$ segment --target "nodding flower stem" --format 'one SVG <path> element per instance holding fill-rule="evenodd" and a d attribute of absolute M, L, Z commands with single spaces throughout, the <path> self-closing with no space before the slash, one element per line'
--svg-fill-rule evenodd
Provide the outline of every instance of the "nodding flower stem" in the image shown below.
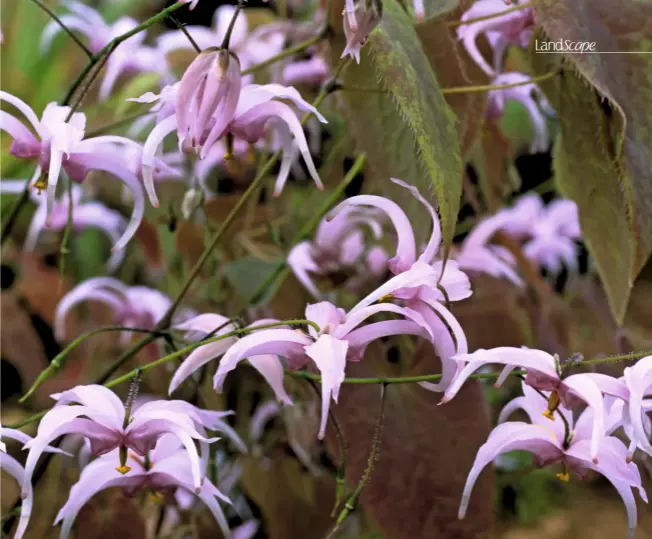
<path fill-rule="evenodd" d="M 223 49 L 228 50 L 232 33 L 237 19 L 244 6 L 244 0 L 239 0 L 238 4 L 225 34 L 221 47 Z"/>

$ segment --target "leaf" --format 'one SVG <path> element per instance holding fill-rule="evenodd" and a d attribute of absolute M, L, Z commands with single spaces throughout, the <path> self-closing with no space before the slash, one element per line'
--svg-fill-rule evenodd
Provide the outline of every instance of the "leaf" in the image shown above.
<path fill-rule="evenodd" d="M 491 526 L 493 509 L 491 471 L 484 472 L 475 486 L 466 519 L 458 521 L 457 514 L 464 485 L 478 449 L 485 441 L 489 430 L 488 414 L 480 386 L 477 382 L 464 385 L 463 393 L 444 406 L 437 406 L 442 395 L 427 391 L 416 384 L 395 384 L 387 387 L 383 431 L 378 460 L 370 480 L 362 492 L 361 501 L 366 511 L 381 529 L 387 539 L 426 539 L 452 537 L 463 539 L 486 537 Z M 333 410 L 343 430 L 347 448 L 347 483 L 353 487 L 357 484 L 367 464 L 379 402 L 379 387 L 375 385 L 356 386 L 344 384 L 341 390 L 338 404 Z M 430 345 L 424 343 L 398 368 L 385 359 L 381 345 L 370 349 L 363 362 L 347 364 L 347 376 L 405 376 L 437 372 L 438 366 Z M 333 459 L 339 463 L 338 445 L 331 428 L 327 438 L 329 449 L 337 455 Z"/>
<path fill-rule="evenodd" d="M 323 474 L 318 477 L 310 475 L 295 458 L 280 455 L 275 457 L 257 460 L 252 457 L 246 457 L 242 479 L 243 487 L 251 498 L 259 505 L 263 515 L 264 528 L 269 539 L 303 539 L 324 537 L 331 524 L 330 511 L 334 495 L 334 480 Z"/>
<path fill-rule="evenodd" d="M 456 35 L 456 28 L 450 27 L 449 23 L 458 21 L 464 12 L 464 7 L 460 7 L 450 14 L 431 19 L 417 26 L 416 31 L 426 55 L 437 77 L 438 82 L 445 88 L 481 85 L 489 84 L 489 78 L 470 57 Z M 485 120 L 486 92 L 470 92 L 444 95 L 446 101 L 458 118 L 458 130 L 462 154 L 464 156 L 471 148 Z M 488 53 L 492 50 L 484 39 L 483 44 Z M 437 14 L 442 15 L 443 10 Z"/>
<path fill-rule="evenodd" d="M 560 131 L 553 153 L 553 166 L 557 185 L 562 195 L 575 201 L 579 207 L 581 226 L 585 243 L 591 254 L 608 296 L 611 309 L 617 322 L 622 323 L 632 284 L 631 272 L 634 262 L 634 249 L 631 230 L 628 221 L 625 195 L 618 180 L 620 174 L 613 155 L 605 140 L 608 119 L 600 105 L 598 95 L 572 70 L 566 68 L 555 80 L 542 82 L 542 88 L 555 108 L 560 121 Z M 532 60 L 535 73 L 545 73 L 564 65 L 559 55 L 547 54 L 532 54 Z"/>
<path fill-rule="evenodd" d="M 363 48 L 360 65 L 350 64 L 340 79 L 344 90 L 337 92 L 336 96 L 358 150 L 367 152 L 370 165 L 382 193 L 396 200 L 411 216 L 422 215 L 419 205 L 406 190 L 396 186 L 389 181 L 389 177 L 396 177 L 418 187 L 427 198 L 433 189 L 438 204 L 445 244 L 451 243 L 460 202 L 462 165 L 454 114 L 445 101 L 409 17 L 395 0 L 383 3 L 383 18 Z M 343 48 L 343 38 L 337 36 L 332 39 L 334 64 Z M 427 233 L 427 227 L 420 227 L 421 237 Z"/>
<path fill-rule="evenodd" d="M 549 39 L 594 42 L 597 54 L 567 53 L 564 58 L 581 74 L 581 80 L 590 82 L 602 98 L 609 99 L 609 112 L 595 103 L 574 113 L 575 123 L 581 123 L 585 114 L 593 128 L 599 122 L 600 128 L 592 131 L 593 135 L 600 133 L 607 151 L 602 147 L 596 157 L 604 173 L 610 172 L 612 182 L 623 194 L 614 198 L 614 185 L 607 185 L 606 178 L 600 183 L 591 181 L 590 170 L 581 168 L 574 163 L 573 176 L 564 179 L 568 196 L 579 202 L 582 224 L 599 219 L 602 224 L 584 232 L 593 244 L 592 251 L 608 293 L 612 310 L 618 322 L 622 323 L 631 285 L 652 252 L 652 127 L 649 121 L 652 108 L 652 2 L 632 0 L 613 2 L 609 0 L 535 0 L 537 18 Z M 602 248 L 597 245 L 610 228 L 616 229 L 621 243 L 619 249 Z M 589 193 L 595 198 L 611 200 L 609 211 L 602 212 L 597 205 L 587 205 L 587 180 L 593 187 Z M 534 53 L 535 63 L 550 65 L 540 57 L 552 56 Z M 575 144 L 567 132 L 564 144 Z M 591 132 L 582 125 L 577 128 L 587 134 Z M 623 259 L 619 262 L 607 261 L 607 257 Z M 617 51 L 624 54 L 599 54 Z M 577 193 L 581 188 L 585 194 Z"/>
<path fill-rule="evenodd" d="M 230 263 L 224 267 L 224 271 L 228 279 L 238 295 L 244 298 L 249 298 L 266 280 L 272 274 L 276 272 L 279 266 L 279 263 L 272 263 L 263 261 L 252 256 L 249 256 Z M 266 292 L 260 303 L 264 304 L 273 296 L 278 288 L 278 284 Z"/>

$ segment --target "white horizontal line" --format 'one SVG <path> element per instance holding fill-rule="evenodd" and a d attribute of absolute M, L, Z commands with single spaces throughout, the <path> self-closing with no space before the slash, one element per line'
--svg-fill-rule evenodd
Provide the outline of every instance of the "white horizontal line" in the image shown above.
<path fill-rule="evenodd" d="M 553 54 L 561 52 L 569 53 L 584 54 L 652 54 L 652 51 L 571 51 L 567 50 L 555 51 L 547 51 L 535 50 L 536 53 L 541 54 Z"/>

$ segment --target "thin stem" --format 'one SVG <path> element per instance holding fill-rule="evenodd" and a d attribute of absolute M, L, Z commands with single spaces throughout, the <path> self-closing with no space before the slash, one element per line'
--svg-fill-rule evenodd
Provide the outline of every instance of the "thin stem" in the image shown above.
<path fill-rule="evenodd" d="M 68 206 L 66 227 L 65 228 L 59 251 L 60 255 L 59 278 L 60 279 L 59 284 L 60 288 L 63 283 L 65 268 L 65 264 L 67 256 L 70 252 L 69 247 L 70 236 L 73 228 L 73 214 L 74 210 L 73 205 L 72 180 L 69 179 L 67 186 Z"/>
<path fill-rule="evenodd" d="M 243 76 L 257 72 L 281 60 L 294 55 L 300 53 L 324 39 L 323 31 L 316 35 L 292 47 L 286 49 L 276 55 L 265 60 L 246 69 L 241 73 Z"/>
<path fill-rule="evenodd" d="M 29 182 L 25 182 L 25 186 L 18 199 L 14 202 L 8 215 L 2 224 L 2 234 L 0 240 L 0 246 L 3 246 L 8 238 L 9 238 L 15 224 L 22 209 L 27 203 L 29 200 Z"/>
<path fill-rule="evenodd" d="M 30 388 L 18 401 L 23 404 L 44 382 L 56 374 L 64 365 L 70 353 L 89 338 L 95 335 L 103 333 L 128 331 L 138 333 L 144 333 L 153 334 L 153 330 L 141 328 L 118 326 L 111 326 L 88 331 L 79 336 L 75 339 L 64 349 L 52 359 L 50 363 L 39 375 L 36 380 Z M 154 335 L 158 338 L 168 336 L 163 332 L 158 332 Z"/>
<path fill-rule="evenodd" d="M 202 50 L 193 38 L 187 29 L 185 25 L 178 20 L 173 14 L 168 17 L 186 37 L 194 49 L 198 54 L 202 52 Z"/>
<path fill-rule="evenodd" d="M 41 9 L 48 14 L 48 16 L 56 22 L 70 37 L 83 51 L 92 61 L 93 58 L 93 54 L 91 50 L 87 48 L 84 44 L 61 20 L 58 16 L 43 3 L 39 0 L 30 0 L 34 3 Z"/>
<path fill-rule="evenodd" d="M 139 373 L 156 367 L 186 354 L 201 346 L 236 336 L 249 333 L 254 331 L 288 325 L 310 325 L 319 332 L 319 326 L 311 320 L 299 319 L 297 320 L 289 320 L 237 329 L 219 336 L 196 342 L 154 361 L 141 366 L 127 373 L 104 384 L 105 386 L 110 388 L 132 379 Z"/>
<path fill-rule="evenodd" d="M 506 84 L 494 85 L 466 86 L 461 87 L 443 88 L 441 89 L 441 93 L 445 95 L 478 92 L 486 92 L 494 90 L 498 90 L 511 88 L 544 81 L 559 75 L 559 69 L 551 72 L 519 82 Z"/>
<path fill-rule="evenodd" d="M 524 9 L 531 7 L 530 1 L 525 3 L 516 5 L 512 7 L 500 12 L 463 21 L 453 21 L 447 22 L 447 26 L 452 28 L 457 27 L 463 25 L 471 24 L 484 21 L 502 17 L 507 14 Z"/>
<path fill-rule="evenodd" d="M 113 122 L 108 123 L 86 133 L 85 138 L 90 138 L 98 136 L 108 132 L 115 128 L 120 127 L 125 124 L 132 122 L 132 121 L 145 116 L 155 114 L 154 112 L 150 111 L 145 111 L 143 112 L 135 113 L 120 119 Z"/>
<path fill-rule="evenodd" d="M 244 6 L 244 0 L 239 0 L 236 9 L 225 34 L 221 47 L 223 49 L 228 50 L 232 33 L 237 19 Z"/>
<path fill-rule="evenodd" d="M 100 51 L 92 57 L 87 65 L 80 73 L 72 85 L 64 99 L 63 105 L 68 105 L 73 96 L 81 84 L 88 74 L 93 68 L 105 55 L 108 56 L 119 44 L 167 17 L 172 13 L 184 6 L 186 4 L 181 2 L 177 2 L 159 13 L 135 27 L 131 30 L 115 38 L 110 42 Z"/>
<path fill-rule="evenodd" d="M 384 414 L 386 389 L 386 385 L 382 384 L 380 394 L 380 407 L 374 432 L 371 451 L 368 460 L 367 466 L 361 478 L 355 491 L 348 499 L 338 517 L 335 526 L 328 535 L 326 539 L 332 539 L 335 534 L 351 512 L 355 509 L 358 499 L 364 488 L 369 482 L 374 470 L 381 444 Z"/>

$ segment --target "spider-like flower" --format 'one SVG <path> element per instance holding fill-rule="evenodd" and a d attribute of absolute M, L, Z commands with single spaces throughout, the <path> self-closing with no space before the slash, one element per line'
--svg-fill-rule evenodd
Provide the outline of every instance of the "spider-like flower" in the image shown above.
<path fill-rule="evenodd" d="M 495 16 L 487 19 L 460 25 L 457 30 L 458 39 L 462 40 L 464 46 L 468 53 L 476 64 L 492 78 L 499 72 L 503 54 L 509 43 L 524 47 L 528 46 L 532 35 L 535 22 L 535 11 L 531 6 L 514 11 L 510 11 L 501 16 Z M 509 9 L 503 0 L 478 0 L 461 16 L 461 22 L 463 22 L 499 14 Z M 494 58 L 495 68 L 488 64 L 478 49 L 476 41 L 478 36 L 485 33 L 494 50 Z"/>
<path fill-rule="evenodd" d="M 296 109 L 312 113 L 324 124 L 327 120 L 311 105 L 303 100 L 296 89 L 275 84 L 262 85 L 250 84 L 240 89 L 236 108 L 232 111 L 232 86 L 224 82 L 221 102 L 214 86 L 209 93 L 202 94 L 200 106 L 190 88 L 188 93 L 182 94 L 181 84 L 166 88 L 160 96 L 148 93 L 137 99 L 142 102 L 153 102 L 163 97 L 164 103 L 159 110 L 159 121 L 148 137 L 143 150 L 143 177 L 148 189 L 153 190 L 152 165 L 157 149 L 169 133 L 178 130 L 180 142 L 187 139 L 191 147 L 201 148 L 199 155 L 201 159 L 206 157 L 216 142 L 228 134 L 253 144 L 265 136 L 268 124 L 273 123 L 281 140 L 283 155 L 274 193 L 277 197 L 285 185 L 295 156 L 294 145 L 298 146 L 310 173 L 318 188 L 324 189 L 315 167 L 303 130 L 294 108 L 283 101 L 289 101 Z M 211 62 L 220 62 L 219 58 L 226 58 L 223 51 L 214 51 L 202 59 L 202 71 Z M 206 117 L 206 111 L 214 105 L 218 107 Z M 227 66 L 236 66 L 237 60 L 230 59 Z M 190 101 L 179 100 L 182 95 L 186 96 Z M 196 74 L 198 78 L 200 85 L 203 78 Z M 224 98 L 227 87 L 229 98 Z"/>
<path fill-rule="evenodd" d="M 98 202 L 82 202 L 83 190 L 79 185 L 72 185 L 72 231 L 81 231 L 91 227 L 104 231 L 114 244 L 119 241 L 122 231 L 126 226 L 126 221 L 120 213 L 110 209 Z M 37 206 L 29 226 L 23 248 L 26 252 L 32 252 L 36 247 L 40 237 L 46 225 L 46 210 L 45 198 L 37 195 L 31 189 L 30 198 Z M 52 210 L 49 229 L 55 231 L 61 231 L 67 227 L 70 204 L 69 197 L 65 194 L 55 201 Z M 21 193 L 25 187 L 25 180 L 1 180 L 0 185 L 0 193 Z M 112 272 L 119 266 L 124 257 L 124 250 L 113 251 L 107 263 L 107 269 Z"/>
<path fill-rule="evenodd" d="M 155 72 L 168 76 L 165 65 L 161 62 L 159 50 L 144 44 L 146 32 L 140 32 L 121 43 L 113 50 L 106 63 L 105 74 L 99 92 L 100 100 L 107 100 L 119 76 L 124 73 Z M 112 24 L 106 23 L 100 13 L 91 7 L 74 0 L 68 0 L 63 3 L 70 12 L 59 17 L 62 23 L 72 30 L 80 33 L 88 39 L 88 47 L 92 53 L 97 54 L 109 44 L 115 38 L 132 30 L 138 26 L 138 22 L 130 17 L 122 17 Z M 45 28 L 41 41 L 41 51 L 44 52 L 50 48 L 53 39 L 62 29 L 61 25 L 52 20 Z"/>
<path fill-rule="evenodd" d="M 522 286 L 523 282 L 516 272 L 514 258 L 508 250 L 500 246 L 488 244 L 495 233 L 502 229 L 505 223 L 509 221 L 508 215 L 504 213 L 499 213 L 477 224 L 461 245 L 452 254 L 459 267 L 464 270 L 487 274 L 496 278 L 505 278 L 517 286 Z"/>
<path fill-rule="evenodd" d="M 609 376 L 597 373 L 585 373 L 573 375 L 563 378 L 558 358 L 544 351 L 526 348 L 500 347 L 487 350 L 481 349 L 469 354 L 455 356 L 456 359 L 466 364 L 446 390 L 441 403 L 446 403 L 454 397 L 468 378 L 479 369 L 489 364 L 499 364 L 505 366 L 495 385 L 499 387 L 515 368 L 525 368 L 527 372 L 524 383 L 538 390 L 550 392 L 550 397 L 545 415 L 550 420 L 554 420 L 554 413 L 561 405 L 570 410 L 583 403 L 593 410 L 593 430 L 591 440 L 591 454 L 594 459 L 598 458 L 600 446 L 605 434 L 604 399 L 603 395 L 609 395 L 627 401 L 629 397 L 629 391 L 623 382 Z"/>
<path fill-rule="evenodd" d="M 64 296 L 58 304 L 55 313 L 55 335 L 58 340 L 63 340 L 65 333 L 65 324 L 68 313 L 78 304 L 89 301 L 95 301 L 105 304 L 113 310 L 114 324 L 147 329 L 152 329 L 162 318 L 171 304 L 171 300 L 165 295 L 157 290 L 141 286 L 128 286 L 117 279 L 106 277 L 97 277 L 82 282 Z M 123 336 L 126 341 L 130 338 L 130 332 L 125 331 Z M 182 312 L 179 316 L 185 316 Z"/>
<path fill-rule="evenodd" d="M 212 360 L 221 356 L 237 341 L 237 337 L 231 336 L 199 347 L 191 353 L 177 369 L 169 385 L 169 395 L 191 374 Z M 207 313 L 202 314 L 174 327 L 176 329 L 189 333 L 192 339 L 204 338 L 208 335 L 216 337 L 229 333 L 236 329 L 235 325 L 227 318 L 220 315 Z M 257 370 L 266 380 L 274 392 L 277 400 L 285 404 L 293 404 L 283 385 L 283 366 L 278 357 L 272 354 L 262 354 L 248 357 L 249 364 Z M 253 326 L 263 324 L 268 321 L 257 321 Z"/>
<path fill-rule="evenodd" d="M 25 479 L 25 469 L 17 460 L 10 455 L 6 453 L 6 447 L 4 443 L 0 441 L 0 468 L 5 471 L 10 475 L 22 486 Z M 30 483 L 26 490 L 21 506 L 18 526 L 14 535 L 14 539 L 21 539 L 24 535 L 30 519 L 33 505 L 33 491 Z M 33 438 L 21 431 L 4 427 L 0 427 L 0 438 L 4 437 L 24 444 L 28 442 Z M 69 454 L 57 448 L 49 446 L 44 447 L 44 452 L 57 453 L 64 454 L 70 456 Z"/>
<path fill-rule="evenodd" d="M 628 404 L 623 409 L 623 421 L 632 443 L 629 456 L 636 446 L 652 457 L 652 445 L 649 440 L 652 430 L 650 419 L 647 414 L 652 411 L 652 365 L 652 356 L 647 356 L 637 362 L 634 366 L 625 368 L 624 373 L 624 380 L 629 392 Z"/>
<path fill-rule="evenodd" d="M 130 469 L 129 473 L 123 474 L 115 469 L 115 464 L 121 457 L 119 449 L 115 449 L 101 456 L 89 464 L 83 469 L 79 479 L 72 487 L 67 501 L 56 516 L 55 524 L 62 522 L 60 538 L 65 539 L 69 537 L 75 518 L 83 506 L 100 491 L 114 487 L 120 487 L 129 495 L 133 495 L 137 490 L 150 489 L 166 494 L 171 501 L 182 492 L 191 497 L 194 493 L 207 506 L 226 538 L 230 536 L 228 523 L 219 502 L 232 503 L 206 476 L 208 460 L 203 460 L 199 470 L 203 480 L 198 491 L 191 462 L 196 458 L 175 435 L 163 434 L 158 439 L 153 447 L 143 454 L 128 451 L 125 463 Z"/>
<path fill-rule="evenodd" d="M 507 404 L 498 421 L 503 421 L 517 409 L 524 409 L 532 423 L 510 422 L 499 424 L 490 434 L 487 441 L 479 450 L 466 482 L 459 511 L 459 518 L 464 518 L 474 484 L 483 469 L 501 454 L 516 450 L 523 450 L 532 453 L 536 465 L 545 466 L 561 462 L 562 472 L 556 475 L 561 481 L 569 481 L 569 471 L 581 478 L 590 470 L 596 471 L 605 477 L 617 490 L 625 504 L 628 521 L 628 539 L 632 538 L 636 527 L 637 511 L 633 490 L 637 488 L 641 497 L 647 504 L 647 495 L 642 486 L 640 474 L 635 464 L 626 462 L 627 448 L 618 438 L 608 436 L 601 440 L 598 465 L 592 446 L 592 421 L 589 415 L 596 410 L 590 408 L 583 412 L 575 424 L 571 412 L 560 405 L 557 412 L 564 415 L 564 420 L 552 423 L 543 417 L 547 407 L 547 400 L 525 384 L 523 388 L 524 395 Z"/>
<path fill-rule="evenodd" d="M 220 391 L 226 376 L 241 360 L 265 354 L 277 355 L 286 358 L 289 368 L 300 368 L 312 361 L 321 373 L 322 406 L 319 439 L 324 437 L 331 397 L 336 403 L 344 379 L 346 360 L 358 361 L 362 359 L 367 345 L 372 341 L 386 336 L 402 334 L 419 335 L 433 342 L 434 336 L 423 317 L 413 310 L 392 304 L 365 306 L 346 312 L 327 301 L 306 306 L 305 317 L 319 326 L 319 332 L 310 324 L 307 333 L 289 328 L 261 329 L 242 338 L 229 347 L 220 361 L 214 380 L 215 389 Z M 367 318 L 382 312 L 399 314 L 405 319 L 379 322 L 359 327 Z"/>
<path fill-rule="evenodd" d="M 492 85 L 521 84 L 515 87 L 494 89 L 488 92 L 487 116 L 493 120 L 499 120 L 503 115 L 506 101 L 514 100 L 520 103 L 526 108 L 534 127 L 534 134 L 529 153 L 542 153 L 547 151 L 549 146 L 549 139 L 546 121 L 546 115 L 553 116 L 554 112 L 539 87 L 535 83 L 519 84 L 528 82 L 531 78 L 519 72 L 502 73 L 493 79 Z"/>
<path fill-rule="evenodd" d="M 34 160 L 38 163 L 38 168 L 33 177 L 38 179 L 34 185 L 39 189 L 47 187 L 47 221 L 48 226 L 52 215 L 57 185 L 62 167 L 73 182 L 82 183 L 90 170 L 99 170 L 107 172 L 121 180 L 133 194 L 134 208 L 129 222 L 123 234 L 114 246 L 115 250 L 122 249 L 135 233 L 144 215 L 144 196 L 142 187 L 137 177 L 119 162 L 115 157 L 113 144 L 140 146 L 128 138 L 117 136 L 100 136 L 83 140 L 87 117 L 82 113 L 70 114 L 72 108 L 51 103 L 46 107 L 40 120 L 28 105 L 13 95 L 0 91 L 0 101 L 5 101 L 18 109 L 24 116 L 36 133 L 36 136 L 20 121 L 5 111 L 0 111 L 0 130 L 7 132 L 14 140 L 10 148 L 10 154 L 20 158 Z M 39 178 L 43 171 L 45 178 Z"/>
<path fill-rule="evenodd" d="M 302 285 L 317 299 L 321 300 L 322 296 L 310 274 L 322 275 L 353 268 L 355 283 L 348 283 L 353 286 L 370 277 L 380 278 L 386 273 L 388 256 L 380 246 L 366 250 L 363 227 L 368 227 L 376 240 L 382 238 L 382 226 L 376 213 L 351 208 L 341 212 L 331 219 L 323 219 L 317 229 L 314 240 L 299 242 L 288 254 L 288 265 Z"/>
<path fill-rule="evenodd" d="M 445 263 L 436 259 L 441 243 L 441 233 L 438 215 L 432 206 L 419 192 L 416 188 L 396 179 L 391 180 L 407 190 L 425 207 L 431 217 L 432 233 L 423 251 L 417 257 L 417 248 L 414 231 L 406 214 L 395 202 L 383 197 L 371 195 L 360 195 L 347 199 L 334 209 L 331 215 L 335 215 L 346 208 L 364 206 L 370 206 L 386 213 L 395 228 L 397 237 L 396 255 L 389 260 L 388 267 L 395 276 L 357 304 L 352 311 L 366 307 L 377 301 L 392 298 L 403 302 L 405 306 L 419 313 L 428 321 L 428 326 L 437 334 L 433 341 L 442 362 L 442 378 L 438 384 L 423 382 L 422 386 L 433 391 L 440 391 L 447 387 L 460 367 L 460 363 L 451 356 L 468 352 L 466 338 L 460 324 L 449 310 L 443 305 L 443 301 L 459 301 L 471 295 L 469 278 L 458 268 L 456 261 L 449 260 Z"/>
<path fill-rule="evenodd" d="M 555 274 L 562 270 L 562 264 L 571 269 L 576 269 L 578 246 L 575 242 L 582 238 L 577 205 L 569 200 L 556 200 L 545 207 L 539 195 L 528 195 L 520 199 L 514 207 L 503 210 L 497 214 L 504 218 L 503 230 L 517 239 L 524 241 L 523 248 L 524 254 L 540 266 Z"/>
<path fill-rule="evenodd" d="M 343 26 L 346 39 L 346 46 L 342 53 L 341 58 L 343 58 L 347 55 L 354 59 L 359 65 L 361 48 L 366 44 L 369 35 L 378 24 L 382 18 L 382 3 L 376 0 L 372 0 L 369 6 L 365 6 L 363 2 L 359 2 L 353 7 L 353 0 L 347 0 L 343 22 Z"/>
<path fill-rule="evenodd" d="M 186 449 L 186 460 L 195 492 L 200 493 L 203 478 L 202 469 L 208 457 L 208 445 L 218 438 L 206 438 L 206 429 L 223 431 L 243 452 L 247 448 L 222 418 L 231 413 L 202 410 L 184 401 L 166 401 L 160 400 L 147 402 L 133 410 L 132 406 L 135 396 L 130 394 L 126 407 L 110 389 L 100 385 L 74 386 L 74 388 L 51 396 L 57 401 L 54 407 L 44 416 L 39 425 L 36 437 L 25 445 L 29 452 L 26 463 L 23 492 L 28 493 L 33 471 L 40 456 L 49 443 L 66 434 L 78 434 L 89 440 L 91 455 L 99 456 L 118 449 L 111 462 L 116 470 L 122 474 L 129 474 L 131 468 L 127 463 L 129 449 L 142 458 L 151 451 L 164 434 L 173 434 Z M 201 457 L 197 450 L 195 441 L 199 442 Z"/>

